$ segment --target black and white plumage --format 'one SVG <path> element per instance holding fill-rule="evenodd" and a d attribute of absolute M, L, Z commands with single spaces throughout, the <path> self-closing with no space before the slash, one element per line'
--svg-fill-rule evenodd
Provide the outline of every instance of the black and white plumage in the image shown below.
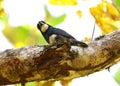
<path fill-rule="evenodd" d="M 89 46 L 85 43 L 80 41 L 78 41 L 71 35 L 65 31 L 61 29 L 57 28 L 54 27 L 50 25 L 43 21 L 39 21 L 39 24 L 38 22 L 37 27 L 40 31 L 47 42 L 51 44 L 57 43 L 61 43 L 68 42 L 72 45 L 80 45 L 81 47 L 85 47 Z"/>

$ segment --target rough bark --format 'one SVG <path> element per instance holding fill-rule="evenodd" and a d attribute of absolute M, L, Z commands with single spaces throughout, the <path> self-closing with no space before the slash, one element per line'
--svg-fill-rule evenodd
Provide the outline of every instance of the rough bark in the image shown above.
<path fill-rule="evenodd" d="M 21 83 L 38 80 L 38 81 L 45 80 L 62 80 L 85 76 L 95 72 L 98 71 L 102 70 L 111 66 L 115 64 L 120 61 L 120 31 L 116 31 L 112 33 L 98 38 L 95 40 L 89 43 L 88 44 L 89 47 L 88 48 L 84 48 L 77 46 L 70 46 L 67 44 L 59 45 L 55 45 L 48 48 L 49 45 L 43 46 L 35 46 L 25 47 L 17 49 L 9 49 L 2 52 L 0 52 L 0 84 L 3 85 L 10 84 Z"/>

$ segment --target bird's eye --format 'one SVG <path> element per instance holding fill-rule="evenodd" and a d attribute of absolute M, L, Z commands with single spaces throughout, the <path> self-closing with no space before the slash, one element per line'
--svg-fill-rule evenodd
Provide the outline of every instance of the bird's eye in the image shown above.
<path fill-rule="evenodd" d="M 41 25 L 46 24 L 44 21 L 40 21 L 40 23 L 43 24 Z"/>

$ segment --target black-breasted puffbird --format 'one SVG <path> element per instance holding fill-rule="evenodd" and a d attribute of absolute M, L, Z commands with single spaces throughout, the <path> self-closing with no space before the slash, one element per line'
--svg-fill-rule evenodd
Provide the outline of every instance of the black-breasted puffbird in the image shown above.
<path fill-rule="evenodd" d="M 37 23 L 37 28 L 39 29 L 46 41 L 50 44 L 59 43 L 57 44 L 65 43 L 69 43 L 71 45 L 80 46 L 85 48 L 89 46 L 85 43 L 77 40 L 71 35 L 65 31 L 61 29 L 57 28 L 54 27 L 50 25 L 43 21 L 39 21 L 38 25 Z"/>

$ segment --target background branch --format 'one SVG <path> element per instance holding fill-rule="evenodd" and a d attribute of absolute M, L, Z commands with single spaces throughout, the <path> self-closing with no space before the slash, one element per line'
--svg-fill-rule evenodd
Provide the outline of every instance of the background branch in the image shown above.
<path fill-rule="evenodd" d="M 90 46 L 87 48 L 82 48 L 78 46 L 68 46 L 68 44 L 64 44 L 60 46 L 56 45 L 53 46 L 48 49 L 46 48 L 50 45 L 42 46 L 35 46 L 25 47 L 17 49 L 9 49 L 0 53 L 0 83 L 1 85 L 6 84 L 10 84 L 21 83 L 38 80 L 38 81 L 45 80 L 61 80 L 70 79 L 78 77 L 85 76 L 94 72 L 102 70 L 111 66 L 116 63 L 120 60 L 120 31 L 116 31 L 112 33 L 98 38 L 95 40 L 87 44 Z"/>

